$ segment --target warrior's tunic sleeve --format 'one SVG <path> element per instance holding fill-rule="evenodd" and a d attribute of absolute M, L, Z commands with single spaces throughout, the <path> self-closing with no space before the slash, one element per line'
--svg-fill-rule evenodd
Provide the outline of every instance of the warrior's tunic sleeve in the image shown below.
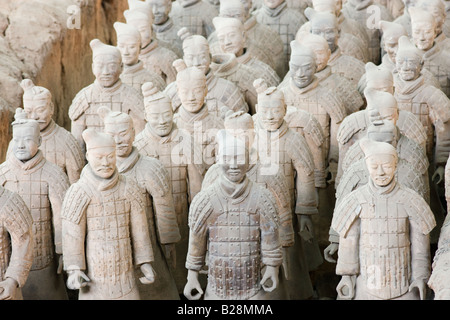
<path fill-rule="evenodd" d="M 26 205 L 23 200 L 19 195 L 12 193 L 0 213 L 0 223 L 3 219 L 4 224 L 3 224 L 10 236 L 11 240 L 11 254 L 9 264 L 4 276 L 6 278 L 11 278 L 18 282 L 19 287 L 23 287 L 26 281 L 32 265 L 33 257 L 33 242 L 32 219 L 31 215 Z"/>

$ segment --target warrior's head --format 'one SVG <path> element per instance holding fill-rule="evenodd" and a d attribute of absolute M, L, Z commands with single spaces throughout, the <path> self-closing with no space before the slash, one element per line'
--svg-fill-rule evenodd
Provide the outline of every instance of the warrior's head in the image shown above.
<path fill-rule="evenodd" d="M 220 130 L 217 135 L 218 146 L 217 153 L 217 162 L 220 167 L 225 178 L 231 182 L 236 183 L 241 183 L 246 177 L 249 166 L 249 154 L 247 146 L 244 141 L 228 134 L 226 130 Z"/>
<path fill-rule="evenodd" d="M 13 121 L 12 126 L 12 151 L 16 158 L 21 161 L 27 161 L 34 157 L 37 153 L 41 144 L 40 127 L 39 122 L 33 119 L 29 119 L 26 112 L 22 108 L 17 108 L 16 110 L 14 123 Z"/>
<path fill-rule="evenodd" d="M 182 106 L 185 110 L 192 113 L 196 113 L 200 111 L 204 105 L 205 100 L 208 90 L 206 82 L 206 77 L 203 71 L 195 67 L 187 67 L 183 60 L 179 59 L 173 62 L 173 64 L 178 73 L 176 78 L 177 90 Z"/>
<path fill-rule="evenodd" d="M 244 52 L 246 44 L 246 36 L 244 26 L 240 19 L 233 18 L 219 17 L 215 17 L 213 21 L 217 34 L 218 39 L 221 50 L 224 53 L 228 53 L 233 54 L 237 57 L 241 56 Z"/>
<path fill-rule="evenodd" d="M 420 8 L 430 13 L 434 16 L 436 23 L 436 34 L 439 35 L 442 33 L 444 22 L 445 24 L 446 17 L 447 15 L 444 1 L 440 0 L 420 0 L 416 3 L 416 7 Z"/>
<path fill-rule="evenodd" d="M 319 12 L 309 7 L 305 9 L 305 15 L 310 22 L 310 32 L 324 37 L 327 41 L 331 52 L 335 52 L 338 47 L 338 41 L 340 34 L 340 28 L 338 20 L 335 14 L 328 12 Z"/>
<path fill-rule="evenodd" d="M 169 135 L 172 129 L 173 125 L 173 112 L 171 100 L 164 92 L 160 92 L 156 86 L 152 82 L 147 82 L 142 85 L 142 92 L 144 97 L 145 113 L 145 117 L 147 121 L 147 125 L 159 136 L 163 137 Z"/>
<path fill-rule="evenodd" d="M 131 25 L 119 22 L 115 22 L 113 26 L 116 32 L 117 38 L 117 47 L 120 51 L 123 62 L 125 66 L 132 66 L 138 63 L 141 49 L 141 36 L 139 32 L 136 28 Z"/>
<path fill-rule="evenodd" d="M 384 44 L 384 48 L 390 60 L 394 63 L 396 62 L 396 57 L 398 49 L 398 42 L 400 37 L 408 35 L 406 30 L 401 24 L 393 22 L 383 20 L 379 22 L 379 28 L 382 33 L 382 43 Z"/>
<path fill-rule="evenodd" d="M 367 100 L 367 107 L 366 109 L 370 116 L 372 111 L 376 111 L 376 118 L 383 120 L 387 120 L 391 121 L 395 126 L 399 117 L 399 111 L 397 101 L 393 94 L 386 92 L 380 91 L 370 88 L 365 88 L 364 94 Z"/>
<path fill-rule="evenodd" d="M 437 24 L 435 19 L 433 15 L 427 11 L 417 7 L 411 7 L 409 11 L 411 18 L 411 28 L 412 30 L 411 37 L 413 41 L 417 48 L 424 51 L 428 51 L 430 49 L 434 46 L 434 41 L 437 35 L 436 28 Z"/>
<path fill-rule="evenodd" d="M 258 94 L 258 102 L 256 106 L 256 110 L 261 124 L 265 130 L 270 131 L 275 131 L 279 129 L 283 123 L 287 108 L 283 92 L 275 87 L 268 87 L 263 79 L 258 79 L 254 81 L 254 86 Z"/>
<path fill-rule="evenodd" d="M 183 41 L 182 45 L 183 51 L 183 59 L 187 67 L 196 67 L 202 70 L 206 76 L 210 70 L 211 56 L 209 44 L 207 39 L 201 35 L 192 35 L 185 26 L 178 31 L 178 35 Z"/>
<path fill-rule="evenodd" d="M 417 48 L 411 43 L 410 39 L 406 36 L 402 36 L 399 40 L 399 48 L 397 54 L 396 68 L 400 78 L 405 81 L 413 81 L 417 79 L 421 74 L 424 62 L 422 51 Z"/>
<path fill-rule="evenodd" d="M 97 132 L 94 128 L 89 128 L 83 131 L 82 136 L 86 144 L 86 158 L 94 174 L 100 178 L 107 179 L 113 175 L 116 169 L 116 145 L 112 136 L 102 132 Z"/>
<path fill-rule="evenodd" d="M 309 47 L 299 44 L 296 40 L 292 40 L 290 44 L 291 48 L 291 55 L 290 59 L 289 64 L 290 75 L 293 82 L 298 88 L 304 88 L 311 84 L 314 80 L 314 76 L 317 71 L 316 57 L 313 51 Z"/>
<path fill-rule="evenodd" d="M 154 21 L 153 21 L 155 25 L 160 25 L 165 23 L 169 18 L 169 13 L 171 12 L 172 6 L 172 1 L 170 0 L 146 0 L 146 1 L 150 6 L 152 10 Z"/>
<path fill-rule="evenodd" d="M 392 71 L 382 66 L 376 66 L 373 62 L 368 62 L 365 66 L 366 74 L 365 72 L 366 78 L 366 88 L 370 88 L 379 91 L 387 92 L 393 94 L 394 92 L 394 83 Z"/>
<path fill-rule="evenodd" d="M 108 107 L 103 106 L 98 109 L 98 113 L 100 117 L 104 123 L 104 132 L 113 138 L 116 146 L 116 156 L 124 158 L 129 156 L 132 151 L 134 139 L 135 139 L 135 132 L 132 118 L 128 114 L 120 112 L 115 111 L 111 111 Z"/>
<path fill-rule="evenodd" d="M 301 45 L 308 47 L 313 51 L 315 55 L 317 68 L 317 72 L 318 72 L 326 68 L 331 55 L 331 51 L 326 40 L 321 36 L 315 34 L 304 32 L 298 32 L 296 36 L 296 40 Z"/>
<path fill-rule="evenodd" d="M 136 28 L 139 32 L 141 36 L 141 48 L 145 48 L 152 41 L 153 33 L 153 26 L 152 28 L 153 20 L 153 15 L 137 9 L 124 10 L 124 15 L 127 24 L 131 25 Z"/>
<path fill-rule="evenodd" d="M 381 187 L 386 187 L 394 181 L 398 160 L 398 156 L 396 148 L 389 143 L 374 141 L 363 137 L 359 142 L 365 156 L 365 160 L 371 179 L 376 186 Z"/>
<path fill-rule="evenodd" d="M 120 50 L 114 46 L 109 45 L 102 43 L 99 39 L 95 39 L 90 42 L 90 46 L 93 52 L 93 57 L 92 70 L 97 82 L 103 87 L 110 87 L 114 85 L 119 79 L 122 71 L 122 60 Z"/>
<path fill-rule="evenodd" d="M 49 90 L 43 87 L 35 86 L 32 80 L 28 79 L 24 79 L 20 84 L 24 91 L 23 98 L 23 103 L 24 109 L 29 119 L 33 119 L 39 122 L 40 130 L 44 130 L 49 124 L 52 119 L 54 112 L 54 105 L 52 101 L 52 96 Z"/>

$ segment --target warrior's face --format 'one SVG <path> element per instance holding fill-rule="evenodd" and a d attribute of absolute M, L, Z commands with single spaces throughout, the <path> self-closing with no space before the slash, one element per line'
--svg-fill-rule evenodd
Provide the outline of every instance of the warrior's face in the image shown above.
<path fill-rule="evenodd" d="M 152 35 L 153 31 L 152 28 L 151 21 L 149 21 L 144 19 L 141 19 L 137 20 L 133 20 L 127 23 L 135 27 L 139 32 L 141 36 L 141 48 L 145 48 L 152 40 Z"/>
<path fill-rule="evenodd" d="M 167 136 L 171 132 L 173 124 L 173 112 L 171 104 L 164 102 L 160 103 L 156 102 L 151 104 L 151 108 L 146 108 L 146 118 L 147 122 L 150 126 L 158 135 L 162 137 Z"/>
<path fill-rule="evenodd" d="M 170 0 L 147 0 L 146 2 L 151 6 L 153 13 L 154 19 L 154 23 L 155 25 L 159 25 L 165 23 L 168 19 L 172 6 L 172 1 Z"/>
<path fill-rule="evenodd" d="M 384 187 L 390 184 L 394 178 L 396 170 L 397 160 L 394 155 L 388 154 L 379 154 L 370 156 L 366 160 L 366 164 L 370 174 L 371 178 L 376 185 L 380 187 Z"/>
<path fill-rule="evenodd" d="M 280 5 L 286 1 L 284 0 L 264 0 L 264 3 L 268 8 L 273 9 L 277 8 Z"/>
<path fill-rule="evenodd" d="M 316 73 L 317 69 L 316 62 L 314 57 L 304 56 L 296 56 L 292 55 L 289 64 L 291 77 L 294 83 L 298 88 L 302 88 L 306 87 L 311 84 L 314 78 L 314 74 Z"/>
<path fill-rule="evenodd" d="M 139 56 L 141 48 L 140 45 L 140 41 L 137 41 L 134 37 L 125 35 L 121 35 L 117 41 L 117 48 L 121 51 L 122 61 L 125 65 L 130 66 L 135 65 L 139 60 Z"/>
<path fill-rule="evenodd" d="M 420 76 L 423 64 L 422 60 L 417 58 L 418 57 L 413 57 L 405 55 L 400 55 L 397 57 L 396 68 L 401 79 L 405 81 L 411 81 L 415 80 Z"/>
<path fill-rule="evenodd" d="M 24 103 L 24 109 L 29 119 L 33 119 L 39 122 L 40 130 L 44 130 L 49 124 L 52 119 L 54 109 L 53 105 L 51 101 L 43 100 L 25 100 Z"/>
<path fill-rule="evenodd" d="M 26 125 L 14 125 L 13 128 L 13 140 L 12 151 L 17 159 L 21 161 L 27 161 L 34 157 L 39 150 L 39 147 L 41 143 L 40 131 L 38 126 Z"/>
<path fill-rule="evenodd" d="M 339 29 L 335 22 L 325 18 L 315 19 L 311 21 L 311 33 L 314 34 L 319 35 L 326 39 L 329 45 L 329 49 L 333 52 L 337 49 L 338 43 L 339 33 Z"/>
<path fill-rule="evenodd" d="M 268 131 L 274 131 L 279 129 L 283 122 L 286 114 L 286 107 L 283 101 L 272 99 L 266 100 L 266 99 L 262 101 L 258 101 L 257 109 L 258 117 L 260 117 L 261 123 L 264 129 Z"/>
<path fill-rule="evenodd" d="M 434 24 L 430 22 L 412 22 L 412 39 L 417 48 L 421 50 L 427 51 L 433 47 L 436 34 L 436 29 Z"/>
<path fill-rule="evenodd" d="M 209 71 L 211 62 L 211 58 L 209 48 L 204 45 L 195 45 L 195 42 L 192 42 L 192 44 L 183 48 L 184 52 L 183 59 L 187 67 L 191 67 L 193 66 L 198 68 L 202 70 L 206 76 Z"/>
<path fill-rule="evenodd" d="M 222 52 L 234 54 L 237 58 L 243 54 L 245 45 L 245 33 L 243 29 L 232 27 L 224 27 L 217 30 L 218 39 Z"/>
<path fill-rule="evenodd" d="M 110 87 L 116 83 L 119 79 L 120 75 L 122 71 L 122 64 L 121 59 L 114 55 L 110 54 L 103 54 L 101 55 L 97 55 L 94 59 L 92 66 L 92 70 L 99 84 L 104 87 Z"/>
<path fill-rule="evenodd" d="M 90 148 L 86 153 L 86 158 L 95 175 L 101 178 L 106 179 L 110 178 L 114 173 L 116 166 L 116 149 L 113 147 L 107 146 L 109 147 Z"/>
<path fill-rule="evenodd" d="M 239 183 L 243 181 L 245 177 L 249 167 L 248 162 L 248 153 L 242 148 L 230 146 L 226 146 L 224 150 L 219 154 L 218 161 L 223 173 L 228 180 L 234 183 Z"/>
<path fill-rule="evenodd" d="M 331 52 L 328 46 L 324 47 L 319 44 L 313 44 L 313 48 L 312 46 L 311 48 L 315 54 L 316 58 L 317 71 L 315 72 L 318 72 L 326 68 L 331 54 Z"/>
<path fill-rule="evenodd" d="M 116 156 L 121 157 L 127 157 L 131 153 L 135 136 L 135 132 L 133 127 L 131 123 L 105 123 L 104 132 L 109 135 L 113 137 L 116 144 Z"/>
<path fill-rule="evenodd" d="M 207 89 L 206 84 L 200 84 L 193 81 L 193 83 L 186 83 L 181 81 L 177 81 L 178 93 L 182 106 L 188 111 L 192 113 L 196 113 L 200 111 L 204 104 L 204 101 L 207 93 Z"/>
<path fill-rule="evenodd" d="M 394 63 L 396 63 L 396 56 L 398 49 L 398 41 L 385 41 L 384 44 L 384 49 L 388 55 L 389 59 Z"/>

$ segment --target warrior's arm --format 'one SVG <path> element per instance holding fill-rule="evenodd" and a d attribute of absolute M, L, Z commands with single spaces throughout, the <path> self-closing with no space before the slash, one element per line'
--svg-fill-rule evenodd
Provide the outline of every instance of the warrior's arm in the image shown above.
<path fill-rule="evenodd" d="M 77 141 L 80 147 L 83 154 L 85 154 L 86 150 L 86 148 L 84 140 L 82 136 L 83 131 L 87 128 L 85 123 L 84 121 L 84 117 L 83 114 L 80 118 L 71 121 L 71 132 Z"/>
<path fill-rule="evenodd" d="M 429 235 L 423 233 L 420 227 L 417 222 L 410 218 L 410 231 L 411 253 L 411 258 L 412 280 L 422 280 L 426 282 L 430 275 L 430 260 L 431 260 L 429 244 L 430 244 Z"/>
<path fill-rule="evenodd" d="M 281 266 L 283 259 L 283 254 L 281 248 L 281 244 L 279 236 L 279 222 L 276 210 L 276 206 L 273 198 L 267 192 L 267 196 L 262 195 L 258 202 L 260 207 L 259 210 L 261 218 L 260 227 L 261 231 L 261 251 L 262 263 L 265 265 L 275 267 Z"/>
<path fill-rule="evenodd" d="M 339 244 L 338 259 L 336 267 L 336 275 L 358 275 L 360 271 L 359 252 L 360 223 L 360 219 L 356 219 L 352 224 L 347 232 L 346 236 L 341 235 Z"/>
<path fill-rule="evenodd" d="M 54 234 L 55 252 L 58 254 L 62 254 L 62 222 L 61 213 L 62 207 L 66 192 L 69 188 L 69 181 L 67 176 L 58 166 L 57 171 L 61 173 L 55 177 L 53 181 L 49 181 L 49 199 L 51 206 Z"/>
<path fill-rule="evenodd" d="M 203 266 L 204 266 L 205 262 L 205 258 L 207 250 L 207 242 L 208 234 L 206 225 L 204 225 L 194 230 L 190 227 L 189 239 L 189 243 L 185 266 L 189 270 L 200 271 Z"/>

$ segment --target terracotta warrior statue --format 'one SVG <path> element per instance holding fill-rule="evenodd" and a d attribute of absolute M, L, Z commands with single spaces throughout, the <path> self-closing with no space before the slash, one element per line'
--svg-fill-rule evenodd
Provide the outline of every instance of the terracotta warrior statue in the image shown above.
<path fill-rule="evenodd" d="M 237 111 L 241 110 L 247 112 L 248 106 L 243 93 L 235 83 L 221 77 L 217 77 L 210 68 L 212 56 L 211 57 L 208 41 L 202 35 L 191 35 L 186 27 L 179 30 L 179 35 L 183 40 L 183 60 L 187 67 L 197 67 L 205 73 L 208 90 L 206 98 L 206 103 L 208 107 L 208 112 L 218 117 L 223 118 L 227 110 Z M 165 92 L 171 99 L 174 112 L 177 113 L 181 103 L 177 90 L 177 82 L 175 81 L 167 86 Z"/>
<path fill-rule="evenodd" d="M 267 26 L 263 26 L 263 29 L 258 27 L 249 33 L 249 27 L 246 21 L 247 21 L 249 13 L 248 10 L 248 6 L 243 3 L 247 1 L 237 0 L 230 0 L 224 1 L 220 4 L 219 18 L 230 18 L 239 19 L 243 26 L 243 31 L 245 34 L 245 41 L 244 46 L 249 55 L 266 64 L 276 71 L 279 74 L 277 70 L 277 66 L 281 66 L 280 59 L 276 59 L 277 55 L 273 55 L 273 53 L 266 48 L 263 48 L 258 41 L 263 41 L 265 45 L 275 45 L 279 46 L 278 54 L 282 54 L 283 45 L 279 34 Z M 217 28 L 208 38 L 208 40 L 212 54 L 218 54 L 223 52 L 217 36 Z M 264 37 L 270 36 L 275 38 L 271 43 L 267 43 L 259 32 L 269 32 Z M 253 16 L 254 25 L 262 26 L 261 24 L 257 23 L 255 18 Z M 223 51 L 230 50 L 229 48 Z"/>
<path fill-rule="evenodd" d="M 425 200 L 416 192 L 400 184 L 395 177 L 398 161 L 397 151 L 391 144 L 364 139 L 361 143 L 370 177 L 369 182 L 346 196 L 340 201 L 335 210 L 331 226 L 339 235 L 339 247 L 336 274 L 342 277 L 337 287 L 338 299 L 353 300 L 398 300 L 425 299 L 427 295 L 427 282 L 430 275 L 430 247 L 429 234 L 436 225 L 433 214 Z"/>
<path fill-rule="evenodd" d="M 176 24 L 170 15 L 172 8 L 172 0 L 146 0 L 145 2 L 150 5 L 154 17 L 152 28 L 156 38 L 162 45 L 162 46 L 167 47 L 176 53 L 180 58 L 182 55 L 182 42 L 177 35 L 178 30 L 181 28 L 178 24 Z"/>
<path fill-rule="evenodd" d="M 368 10 L 370 6 L 376 6 L 375 14 L 377 14 L 376 19 L 388 21 L 392 21 L 394 19 L 387 9 L 387 8 L 381 5 L 375 4 L 373 0 L 347 0 L 343 6 L 342 11 L 344 15 L 359 22 L 365 29 L 369 37 L 369 61 L 377 65 L 381 62 L 381 35 L 380 30 L 376 28 L 376 25 L 370 26 L 371 19 L 373 19 L 373 10 Z"/>
<path fill-rule="evenodd" d="M 172 10 L 170 14 L 175 23 L 180 26 L 187 28 L 192 35 L 201 35 L 207 38 L 214 30 L 212 19 L 218 15 L 218 11 L 215 6 L 204 0 L 177 0 L 173 2 Z"/>
<path fill-rule="evenodd" d="M 413 7 L 409 9 L 411 17 L 411 24 L 412 28 L 411 41 L 422 53 L 423 59 L 423 67 L 431 72 L 437 79 L 439 81 L 441 90 L 450 98 L 450 52 L 436 42 L 436 20 L 432 14 L 418 7 Z"/>
<path fill-rule="evenodd" d="M 379 67 L 383 67 L 389 69 L 393 73 L 397 73 L 396 66 L 396 56 L 398 48 L 398 39 L 402 36 L 407 36 L 407 33 L 403 26 L 397 23 L 383 20 L 379 22 L 379 28 L 382 32 L 382 36 L 381 41 L 383 45 L 383 49 L 385 53 L 382 58 L 382 61 Z M 436 77 L 432 73 L 426 69 L 422 68 L 422 73 L 426 82 L 440 89 L 440 84 Z M 358 84 L 358 89 L 360 93 L 363 93 L 366 87 L 366 73 L 361 78 Z"/>
<path fill-rule="evenodd" d="M 131 25 L 119 22 L 115 22 L 113 26 L 116 32 L 117 40 L 117 48 L 120 50 L 123 64 L 123 69 L 120 78 L 124 84 L 126 84 L 132 87 L 139 92 L 141 85 L 145 82 L 154 82 L 162 91 L 166 86 L 166 82 L 160 75 L 148 69 L 144 68 L 144 63 L 140 60 L 141 44 L 141 36 L 138 30 Z"/>
<path fill-rule="evenodd" d="M 0 187 L 0 228 L 1 232 L 0 241 L 0 300 L 23 300 L 21 289 L 25 286 L 33 261 L 33 219 L 26 204 L 19 194 L 12 192 L 1 186 Z"/>
<path fill-rule="evenodd" d="M 440 46 L 442 50 L 447 50 L 450 46 L 450 39 L 448 38 L 444 29 L 446 26 L 449 30 L 449 23 L 446 24 L 446 17 L 447 15 L 445 7 L 444 1 L 440 0 L 427 0 L 429 1 L 421 0 L 417 0 L 416 7 L 420 8 L 430 13 L 434 16 L 436 23 L 436 32 L 435 43 Z"/>
<path fill-rule="evenodd" d="M 145 68 L 161 76 L 167 85 L 168 84 L 174 81 L 176 77 L 176 72 L 173 67 L 172 64 L 178 57 L 176 53 L 169 49 L 160 45 L 157 39 L 153 35 L 153 31 L 152 27 L 153 19 L 152 15 L 146 14 L 140 10 L 134 9 L 132 10 L 125 10 L 123 14 L 126 20 L 126 23 L 136 28 L 141 33 L 141 49 L 139 58 L 143 63 Z"/>
<path fill-rule="evenodd" d="M 283 261 L 283 257 L 279 232 L 279 220 L 275 200 L 270 191 L 251 181 L 247 176 L 249 164 L 249 150 L 242 140 L 224 134 L 218 136 L 219 144 L 218 161 L 221 171 L 217 180 L 211 185 L 197 194 L 192 203 L 189 212 L 189 249 L 186 261 L 188 272 L 188 280 L 183 293 L 190 300 L 198 300 L 204 295 L 204 300 L 254 300 L 283 299 L 283 290 L 279 284 L 279 269 Z M 208 266 L 207 286 L 204 292 L 199 280 L 199 272 L 206 262 Z"/>
<path fill-rule="evenodd" d="M 344 104 L 348 114 L 359 111 L 364 105 L 364 101 L 361 94 L 359 93 L 357 89 L 351 81 L 337 73 L 333 73 L 332 68 L 327 64 L 331 55 L 331 51 L 327 42 L 323 36 L 310 33 L 298 33 L 296 39 L 299 43 L 299 44 L 310 48 L 315 53 L 317 69 L 315 75 L 319 80 L 319 86 L 327 87 L 329 89 L 333 89 L 336 95 L 338 95 L 341 100 Z"/>
<path fill-rule="evenodd" d="M 16 110 L 15 120 L 12 124 L 13 134 L 13 139 L 11 143 L 11 150 L 5 162 L 0 165 L 0 186 L 17 193 L 22 197 L 32 216 L 33 244 L 32 266 L 27 280 L 22 289 L 23 299 L 28 300 L 68 300 L 62 272 L 62 246 L 61 209 L 65 194 L 70 185 L 67 175 L 55 164 L 45 159 L 44 154 L 39 148 L 41 142 L 39 122 L 33 119 L 28 119 L 26 113 L 22 108 Z"/>
<path fill-rule="evenodd" d="M 89 43 L 93 53 L 92 71 L 96 79 L 92 84 L 82 89 L 74 98 L 68 112 L 71 123 L 71 132 L 77 140 L 85 154 L 85 143 L 82 137 L 82 132 L 87 128 L 93 128 L 99 131 L 103 131 L 103 124 L 97 113 L 98 108 L 103 105 L 110 107 L 111 110 L 123 112 L 129 114 L 133 119 L 135 126 L 136 132 L 140 132 L 144 128 L 145 124 L 143 117 L 144 108 L 141 96 L 138 92 L 131 87 L 123 83 L 120 78 L 122 67 L 122 60 L 120 50 L 113 46 L 104 44 L 96 38 Z"/>
<path fill-rule="evenodd" d="M 318 199 L 315 187 L 314 160 L 307 143 L 302 135 L 289 128 L 285 119 L 287 106 L 283 92 L 274 87 L 269 88 L 261 78 L 254 82 L 258 92 L 257 112 L 254 117 L 256 132 L 254 147 L 257 153 L 263 174 L 272 175 L 283 172 L 287 179 L 291 200 L 292 221 L 295 233 L 294 246 L 288 248 L 289 274 L 301 274 L 302 272 L 313 271 L 323 262 L 317 242 L 314 238 L 314 231 L 312 219 L 318 212 Z M 287 281 L 287 286 L 289 299 L 306 299 L 311 297 L 313 293 L 308 286 L 304 287 L 303 277 L 293 277 Z M 307 256 L 307 264 L 301 263 L 303 253 Z"/>
<path fill-rule="evenodd" d="M 314 24 L 314 33 L 321 35 L 329 41 L 334 41 L 336 37 L 337 44 L 344 54 L 352 57 L 364 63 L 368 62 L 369 57 L 368 44 L 368 40 L 364 41 L 351 33 L 343 32 L 341 28 L 335 12 L 334 10 L 318 11 L 309 7 L 305 9 L 305 15 L 309 21 L 302 26 L 297 33 L 300 32 L 312 32 L 312 24 Z M 332 34 L 334 30 L 335 35 Z"/>
<path fill-rule="evenodd" d="M 336 135 L 340 124 L 348 114 L 344 104 L 338 95 L 336 95 L 333 89 L 327 86 L 320 86 L 318 77 L 316 76 L 317 66 L 314 52 L 309 47 L 300 45 L 295 39 L 291 44 L 290 74 L 291 78 L 288 83 L 280 88 L 283 92 L 285 100 L 287 106 L 292 106 L 310 113 L 317 118 L 322 127 L 325 137 L 324 152 L 327 165 L 332 176 L 331 181 L 333 181 L 336 175 L 339 155 Z"/>
<path fill-rule="evenodd" d="M 201 160 L 202 150 L 194 142 L 191 136 L 187 131 L 179 129 L 173 121 L 174 114 L 172 108 L 171 100 L 165 93 L 161 92 L 151 83 L 145 83 L 142 88 L 146 110 L 145 116 L 147 121 L 145 129 L 134 139 L 134 145 L 140 154 L 158 159 L 168 171 L 176 217 L 181 238 L 175 245 L 176 253 L 176 265 L 172 272 L 179 294 L 183 292 L 187 277 L 187 270 L 184 265 L 187 253 L 189 232 L 188 223 L 188 212 L 190 203 L 201 187 L 205 168 Z M 196 159 L 197 155 L 201 159 Z"/>
<path fill-rule="evenodd" d="M 271 86 L 276 86 L 280 83 L 280 79 L 277 74 L 271 66 L 261 60 L 258 59 L 257 55 L 253 54 L 251 48 L 246 47 L 246 35 L 243 23 L 238 18 L 216 17 L 213 20 L 216 31 L 221 53 L 225 53 L 234 54 L 241 65 L 246 65 L 253 69 L 253 70 Z"/>
<path fill-rule="evenodd" d="M 216 145 L 215 138 L 218 131 L 223 128 L 223 119 L 209 113 L 205 100 L 207 93 L 206 77 L 203 71 L 195 67 L 191 67 L 187 68 L 185 63 L 180 58 L 175 64 L 178 72 L 177 77 L 177 90 L 181 103 L 178 113 L 174 116 L 174 121 L 178 128 L 184 130 L 191 135 L 194 144 L 201 146 L 203 157 L 203 162 L 208 169 L 215 162 Z"/>
<path fill-rule="evenodd" d="M 81 171 L 85 164 L 85 158 L 80 146 L 74 136 L 67 130 L 55 123 L 53 119 L 54 109 L 51 92 L 47 89 L 43 87 L 37 86 L 29 79 L 25 79 L 20 83 L 24 91 L 23 100 L 23 106 L 28 118 L 38 121 L 40 129 L 41 143 L 39 148 L 43 153 L 44 157 L 49 161 L 59 166 L 68 177 L 71 184 L 75 182 L 79 179 Z"/>
<path fill-rule="evenodd" d="M 261 7 L 253 13 L 258 23 L 269 26 L 279 34 L 282 40 L 284 47 L 284 60 L 287 71 L 289 63 L 291 49 L 290 44 L 295 38 L 296 33 L 307 20 L 303 13 L 294 9 L 288 7 L 286 0 L 264 0 L 264 1 Z"/>
<path fill-rule="evenodd" d="M 146 201 L 142 190 L 133 179 L 119 173 L 116 164 L 116 145 L 113 137 L 90 128 L 83 131 L 83 138 L 86 142 L 88 165 L 84 168 L 80 180 L 68 189 L 62 208 L 62 241 L 64 256 L 64 268 L 68 275 L 67 287 L 72 290 L 79 290 L 79 300 L 140 300 L 140 295 L 137 283 L 135 268 L 140 268 L 141 274 L 139 281 L 144 284 L 152 284 L 155 280 L 155 274 L 151 264 L 154 259 L 146 213 Z"/>
<path fill-rule="evenodd" d="M 175 282 L 168 267 L 176 263 L 175 245 L 180 239 L 180 235 L 174 205 L 169 174 L 162 163 L 155 158 L 142 155 L 133 145 L 135 134 L 131 117 L 123 113 L 110 111 L 107 107 L 101 107 L 98 111 L 105 124 L 104 132 L 113 137 L 116 144 L 116 163 L 118 172 L 134 180 L 144 192 L 144 196 L 146 200 L 146 211 L 149 230 L 154 256 L 153 268 L 157 276 L 152 286 L 139 285 L 140 296 L 141 300 L 153 300 L 157 299 L 168 300 L 178 300 L 179 297 Z"/>

